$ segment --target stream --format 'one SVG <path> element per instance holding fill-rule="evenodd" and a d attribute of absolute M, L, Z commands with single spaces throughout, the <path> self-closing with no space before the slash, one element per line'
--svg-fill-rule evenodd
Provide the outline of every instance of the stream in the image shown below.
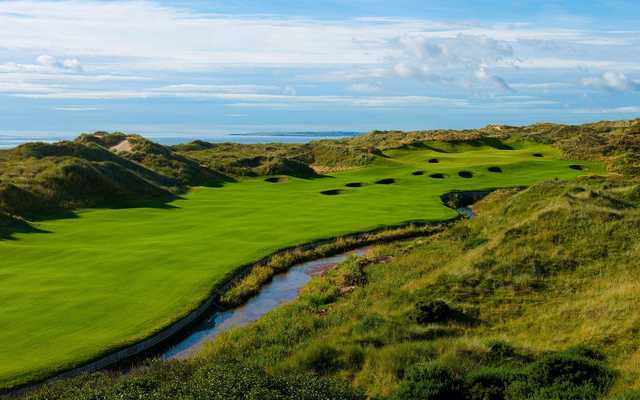
<path fill-rule="evenodd" d="M 228 310 L 214 310 L 191 330 L 188 335 L 161 354 L 163 359 L 179 359 L 188 357 L 191 353 L 199 348 L 205 343 L 214 340 L 217 336 L 233 327 L 245 325 L 258 319 L 278 306 L 293 300 L 298 296 L 299 290 L 307 284 L 313 277 L 318 276 L 346 259 L 351 255 L 364 255 L 370 246 L 366 246 L 348 252 L 295 265 L 286 272 L 274 276 L 271 282 L 262 287 L 258 294 L 239 307 Z"/>

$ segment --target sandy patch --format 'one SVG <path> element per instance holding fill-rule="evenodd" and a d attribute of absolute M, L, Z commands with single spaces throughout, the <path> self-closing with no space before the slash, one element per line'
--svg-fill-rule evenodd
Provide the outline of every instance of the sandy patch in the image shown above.
<path fill-rule="evenodd" d="M 131 152 L 133 148 L 132 144 L 131 143 L 127 138 L 116 145 L 109 148 L 110 151 L 115 152 Z"/>

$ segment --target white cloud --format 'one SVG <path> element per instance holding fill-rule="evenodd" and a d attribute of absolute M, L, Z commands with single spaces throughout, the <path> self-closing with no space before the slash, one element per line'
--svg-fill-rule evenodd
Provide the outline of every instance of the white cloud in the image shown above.
<path fill-rule="evenodd" d="M 489 66 L 494 66 L 499 62 L 507 63 L 512 61 L 514 57 L 514 50 L 510 43 L 483 35 L 471 35 L 458 33 L 455 37 L 437 38 L 422 34 L 414 35 L 406 35 L 400 38 L 396 42 L 402 54 L 392 68 L 393 73 L 400 78 L 412 78 L 429 82 L 468 85 L 470 77 L 481 82 L 488 82 L 501 89 L 511 91 L 512 89 L 504 78 L 488 72 Z"/>
<path fill-rule="evenodd" d="M 249 108 L 275 107 L 279 104 L 285 104 L 289 107 L 298 105 L 307 106 L 311 105 L 367 107 L 396 107 L 410 105 L 436 105 L 460 107 L 468 104 L 465 100 L 461 99 L 427 96 L 373 96 L 363 97 L 341 96 L 279 94 L 245 92 L 225 92 L 214 90 L 208 91 L 201 87 L 197 87 L 195 91 L 187 84 L 183 91 L 173 87 L 168 90 L 164 88 L 155 88 L 147 90 L 74 91 L 63 88 L 44 88 L 40 91 L 16 94 L 14 96 L 26 98 L 43 99 L 76 100 L 105 100 L 159 98 L 190 98 L 209 99 L 219 101 L 231 106 Z"/>
<path fill-rule="evenodd" d="M 625 91 L 636 91 L 640 90 L 640 81 L 636 81 L 629 78 L 622 72 L 608 71 L 599 76 L 586 78 L 582 79 L 582 84 L 585 86 L 601 89 L 624 92 Z"/>
<path fill-rule="evenodd" d="M 576 90 L 578 76 L 594 75 L 581 83 L 588 86 L 617 91 L 636 91 L 639 83 L 625 76 L 640 70 L 640 62 L 630 56 L 639 52 L 638 32 L 595 30 L 580 28 L 552 28 L 530 23 L 509 23 L 493 24 L 435 21 L 420 19 L 380 17 L 345 18 L 332 20 L 271 15 L 227 15 L 204 13 L 185 7 L 165 6 L 155 1 L 27 0 L 21 1 L 5 0 L 0 3 L 0 92 L 32 98 L 53 99 L 110 99 L 176 97 L 207 98 L 244 104 L 287 102 L 307 83 L 345 82 L 321 92 L 328 93 L 338 87 L 355 93 L 380 95 L 363 104 L 378 104 L 386 89 L 401 94 L 445 93 L 437 87 L 412 86 L 401 80 L 414 79 L 436 86 L 445 86 L 450 96 L 474 96 L 476 89 L 534 91 Z M 558 79 L 557 84 L 531 83 Z M 263 69 L 270 69 L 274 74 L 264 74 Z M 305 86 L 305 94 L 313 91 Z"/>
<path fill-rule="evenodd" d="M 346 88 L 350 91 L 360 93 L 375 93 L 380 92 L 382 91 L 382 87 L 380 84 L 374 83 L 355 83 L 350 85 Z"/>
<path fill-rule="evenodd" d="M 291 85 L 287 85 L 283 90 L 283 94 L 287 95 L 288 96 L 296 96 L 297 94 L 297 90 Z"/>
<path fill-rule="evenodd" d="M 60 106 L 58 107 L 54 107 L 53 109 L 57 111 L 81 112 L 90 111 L 98 111 L 104 109 L 99 107 L 77 106 Z"/>
<path fill-rule="evenodd" d="M 61 69 L 78 72 L 82 71 L 82 67 L 78 59 L 69 59 L 59 60 L 52 56 L 48 55 L 39 55 L 36 60 L 38 64 L 49 69 Z"/>
<path fill-rule="evenodd" d="M 195 94 L 200 93 L 260 93 L 276 92 L 282 89 L 280 87 L 273 85 L 257 85 L 247 84 L 225 85 L 212 85 L 190 84 L 173 84 L 154 89 L 152 91 L 159 93 L 191 93 Z"/>
<path fill-rule="evenodd" d="M 578 109 L 573 111 L 574 113 L 581 114 L 640 114 L 640 106 L 623 106 L 621 107 L 610 108 L 592 109 Z"/>
<path fill-rule="evenodd" d="M 480 65 L 478 69 L 475 74 L 476 78 L 481 81 L 489 82 L 497 86 L 506 91 L 514 91 L 505 80 L 499 76 L 490 73 L 488 70 L 486 65 Z"/>

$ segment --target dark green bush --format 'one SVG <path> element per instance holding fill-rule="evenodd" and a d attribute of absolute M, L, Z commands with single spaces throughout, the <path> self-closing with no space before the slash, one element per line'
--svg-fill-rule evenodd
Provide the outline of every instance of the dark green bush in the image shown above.
<path fill-rule="evenodd" d="M 499 367 L 497 368 L 482 368 L 467 375 L 465 379 L 465 386 L 466 398 L 470 400 L 501 400 L 505 398 L 505 392 L 509 385 L 520 377 L 518 373 L 512 369 L 507 367 Z"/>
<path fill-rule="evenodd" d="M 393 400 L 454 400 L 463 398 L 463 382 L 452 370 L 446 367 L 431 363 L 422 363 L 414 366 L 407 371 L 405 378 L 401 383 L 398 389 L 391 398 Z"/>
<path fill-rule="evenodd" d="M 331 346 L 323 344 L 316 344 L 310 346 L 303 351 L 299 357 L 299 365 L 303 370 L 310 371 L 320 374 L 328 373 L 335 371 L 341 367 L 340 353 L 338 350 Z"/>
<path fill-rule="evenodd" d="M 589 357 L 598 353 L 589 351 L 585 348 L 571 349 L 565 352 L 545 355 L 539 360 L 533 363 L 524 371 L 526 377 L 523 381 L 515 383 L 508 391 L 512 399 L 568 399 L 583 400 L 600 398 L 610 388 L 615 376 L 614 372 L 601 361 Z"/>

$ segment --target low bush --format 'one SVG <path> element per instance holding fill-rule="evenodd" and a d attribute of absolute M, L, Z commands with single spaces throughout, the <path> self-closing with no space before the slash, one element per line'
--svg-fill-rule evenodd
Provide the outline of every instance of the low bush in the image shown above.
<path fill-rule="evenodd" d="M 571 349 L 566 352 L 549 354 L 534 362 L 524 371 L 525 379 L 509 387 L 509 394 L 514 400 L 523 399 L 573 399 L 578 400 L 597 399 L 607 392 L 613 382 L 615 376 L 614 372 L 598 359 L 590 358 L 591 352 L 585 352 L 585 348 L 578 351 Z"/>
<path fill-rule="evenodd" d="M 519 374 L 509 367 L 503 367 L 489 368 L 485 367 L 472 372 L 465 377 L 465 390 L 466 394 L 465 398 L 469 400 L 501 400 L 505 399 L 505 393 L 508 387 L 515 381 L 520 378 Z"/>
<path fill-rule="evenodd" d="M 463 381 L 458 377 L 454 371 L 446 367 L 431 363 L 419 363 L 407 371 L 406 376 L 393 396 L 391 396 L 391 400 L 405 400 L 409 399 L 422 400 L 454 400 L 463 398 Z"/>
<path fill-rule="evenodd" d="M 311 371 L 320 374 L 325 374 L 338 370 L 342 365 L 340 352 L 334 347 L 324 344 L 316 344 L 308 347 L 299 354 L 297 363 L 302 370 Z"/>

